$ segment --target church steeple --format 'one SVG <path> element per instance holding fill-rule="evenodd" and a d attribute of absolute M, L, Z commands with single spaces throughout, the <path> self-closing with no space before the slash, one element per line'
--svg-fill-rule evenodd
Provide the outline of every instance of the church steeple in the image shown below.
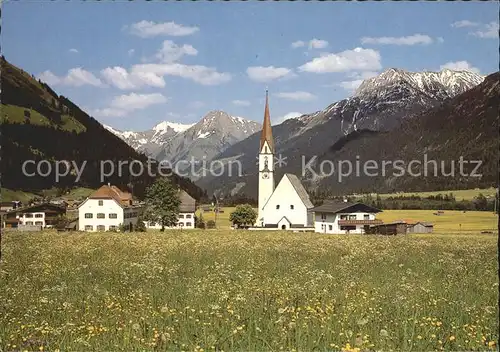
<path fill-rule="evenodd" d="M 270 152 L 273 153 L 274 151 L 274 144 L 273 140 L 271 122 L 270 118 L 269 107 L 268 91 L 266 88 L 266 98 L 264 115 L 264 119 L 261 137 L 260 142 L 260 151 L 261 149 L 261 152 L 264 145 L 266 141 L 270 149 Z"/>

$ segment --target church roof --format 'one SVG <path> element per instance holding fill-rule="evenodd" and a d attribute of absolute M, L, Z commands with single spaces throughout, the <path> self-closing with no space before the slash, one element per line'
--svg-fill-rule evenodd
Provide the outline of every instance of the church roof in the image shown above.
<path fill-rule="evenodd" d="M 260 150 L 262 150 L 262 146 L 263 148 L 265 142 L 267 141 L 272 153 L 274 150 L 274 143 L 272 134 L 272 130 L 269 110 L 268 93 L 267 89 L 266 91 L 266 101 L 265 106 L 264 119 L 260 141 Z"/>
<path fill-rule="evenodd" d="M 309 208 L 313 208 L 314 206 L 310 200 L 308 193 L 299 179 L 296 175 L 287 173 L 285 175 L 289 180 L 305 206 L 309 209 Z"/>

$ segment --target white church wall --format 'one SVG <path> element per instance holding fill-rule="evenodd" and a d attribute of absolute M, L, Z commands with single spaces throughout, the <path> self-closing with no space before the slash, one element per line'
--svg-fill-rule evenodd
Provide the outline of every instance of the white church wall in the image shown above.
<path fill-rule="evenodd" d="M 284 176 L 276 188 L 274 192 L 265 206 L 263 211 L 264 217 L 264 224 L 277 224 L 285 216 L 291 223 L 293 225 L 301 224 L 307 227 L 307 209 L 298 195 L 288 178 Z"/>

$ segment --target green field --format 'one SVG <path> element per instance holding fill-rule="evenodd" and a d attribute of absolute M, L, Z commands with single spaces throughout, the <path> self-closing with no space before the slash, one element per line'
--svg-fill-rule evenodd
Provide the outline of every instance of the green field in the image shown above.
<path fill-rule="evenodd" d="M 30 234 L 9 232 L 4 237 L 2 262 L 0 268 L 0 351 L 91 351 L 163 351 L 167 350 L 186 351 L 334 351 L 364 351 L 495 350 L 498 342 L 498 294 L 497 235 L 465 234 L 458 235 L 356 236 L 217 230 L 207 231 L 176 231 L 123 234 L 101 233 L 92 234 L 47 232 Z"/>
<path fill-rule="evenodd" d="M 36 194 L 17 190 L 16 191 L 9 189 L 1 188 L 1 199 L 6 202 L 18 200 L 25 203 L 36 197 L 60 198 L 64 200 L 82 200 L 89 196 L 94 190 L 89 188 L 81 187 L 76 188 L 72 189 L 67 193 L 59 197 L 57 195 L 58 190 L 55 188 L 47 190 L 44 190 Z"/>
<path fill-rule="evenodd" d="M 481 189 L 453 190 L 442 191 L 422 192 L 405 192 L 385 194 L 379 194 L 380 198 L 397 197 L 402 196 L 406 197 L 413 196 L 419 196 L 423 198 L 431 196 L 435 196 L 439 194 L 443 195 L 452 193 L 457 201 L 464 200 L 471 200 L 478 196 L 480 193 L 487 197 L 494 197 L 498 189 L 491 187 L 493 188 Z M 355 195 L 358 197 L 362 197 L 364 195 Z"/>

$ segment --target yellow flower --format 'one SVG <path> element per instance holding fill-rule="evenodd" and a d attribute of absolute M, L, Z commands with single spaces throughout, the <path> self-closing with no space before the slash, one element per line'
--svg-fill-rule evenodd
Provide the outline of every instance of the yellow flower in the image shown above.
<path fill-rule="evenodd" d="M 454 341 L 456 339 L 455 336 L 453 336 L 453 335 L 449 337 L 449 341 Z"/>

